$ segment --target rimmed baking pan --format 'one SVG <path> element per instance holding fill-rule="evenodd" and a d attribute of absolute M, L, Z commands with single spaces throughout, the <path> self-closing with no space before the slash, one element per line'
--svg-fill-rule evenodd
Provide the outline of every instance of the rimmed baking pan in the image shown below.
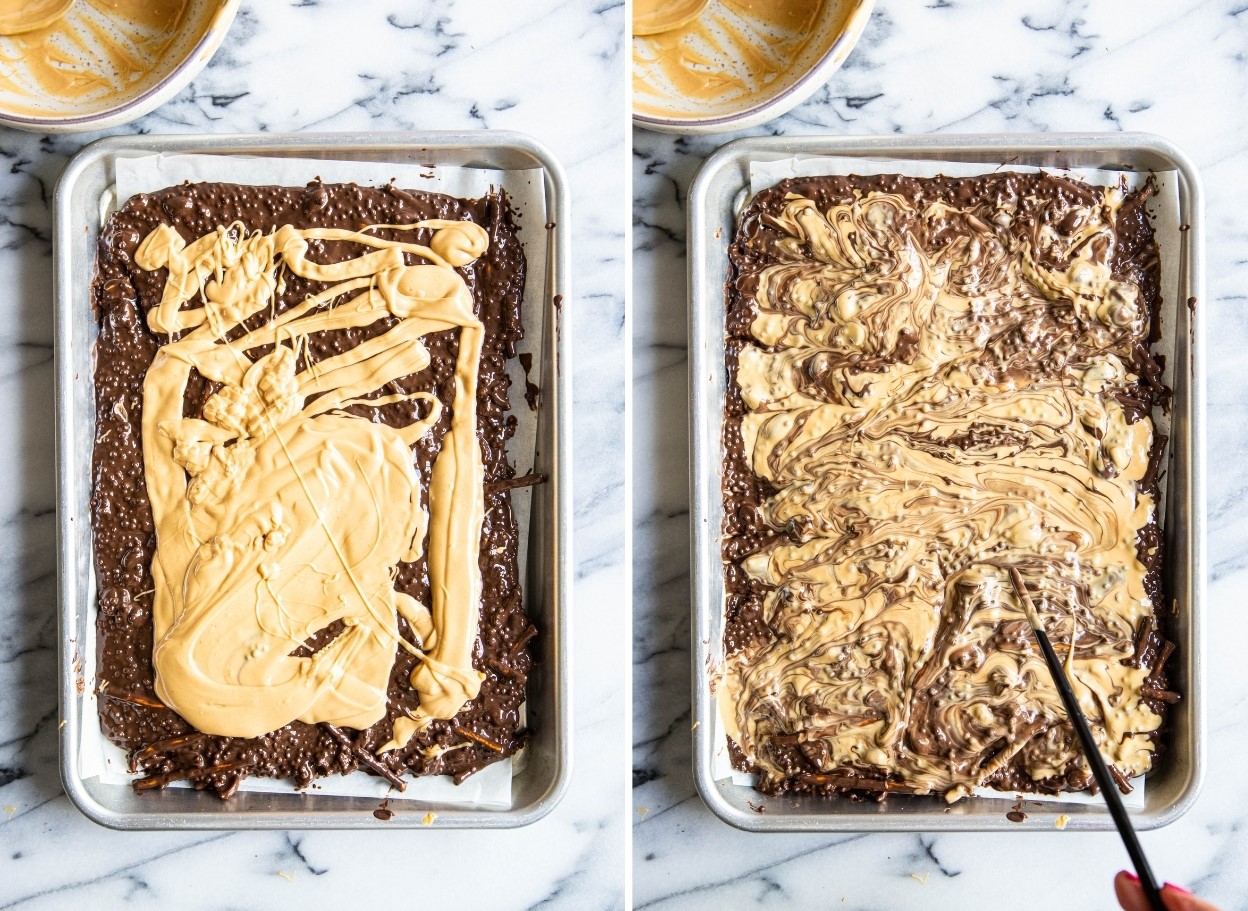
<path fill-rule="evenodd" d="M 67 794 L 83 813 L 98 823 L 118 829 L 353 828 L 501 828 L 528 825 L 548 813 L 560 801 L 569 780 L 571 757 L 570 633 L 571 537 L 570 308 L 560 305 L 570 298 L 570 195 L 561 166 L 544 147 L 521 133 L 453 132 L 202 136 L 128 136 L 103 139 L 85 148 L 68 164 L 57 187 L 54 208 L 55 230 L 56 404 L 61 775 Z M 545 255 L 544 332 L 534 376 L 541 388 L 534 470 L 549 480 L 534 488 L 526 563 L 522 568 L 526 609 L 538 627 L 537 656 L 527 694 L 527 723 L 533 733 L 513 782 L 510 808 L 491 809 L 417 800 L 393 801 L 391 818 L 373 815 L 378 799 L 302 792 L 277 793 L 242 791 L 226 802 L 209 792 L 174 788 L 138 794 L 127 784 L 110 784 L 80 775 L 78 756 L 82 732 L 99 721 L 86 704 L 75 660 L 97 611 L 89 504 L 95 420 L 92 383 L 94 341 L 98 333 L 89 298 L 101 218 L 101 200 L 115 181 L 115 163 L 121 158 L 180 153 L 314 159 L 507 169 L 543 168 L 548 227 L 535 243 L 524 237 L 527 256 Z"/>
<path fill-rule="evenodd" d="M 1052 830 L 1061 815 L 1068 830 L 1110 830 L 1114 823 L 1101 802 L 1026 801 L 1024 824 L 1006 819 L 1015 797 L 966 799 L 948 806 L 942 797 L 891 796 L 882 803 L 792 795 L 771 797 L 713 774 L 713 756 L 720 747 L 711 679 L 722 655 L 723 608 L 721 449 L 725 387 L 725 283 L 729 274 L 728 251 L 741 205 L 748 194 L 750 163 L 825 156 L 897 161 L 900 174 L 906 163 L 958 162 L 983 163 L 987 172 L 997 167 L 1093 168 L 1137 172 L 1174 171 L 1178 186 L 1180 230 L 1177 238 L 1179 295 L 1162 303 L 1161 320 L 1173 327 L 1174 351 L 1165 351 L 1174 393 L 1164 521 L 1166 577 L 1177 610 L 1170 633 L 1179 647 L 1170 678 L 1184 698 L 1170 710 L 1165 752 L 1147 778 L 1144 806 L 1132 812 L 1137 828 L 1154 829 L 1174 821 L 1191 807 L 1198 795 L 1205 764 L 1202 615 L 1205 589 L 1203 210 L 1199 177 L 1188 157 L 1164 138 L 1139 133 L 1063 134 L 1058 133 L 871 137 L 776 137 L 740 139 L 724 146 L 708 159 L 693 182 L 688 203 L 690 262 L 691 505 L 693 598 L 692 655 L 695 782 L 704 801 L 720 818 L 744 830 L 763 832 Z"/>

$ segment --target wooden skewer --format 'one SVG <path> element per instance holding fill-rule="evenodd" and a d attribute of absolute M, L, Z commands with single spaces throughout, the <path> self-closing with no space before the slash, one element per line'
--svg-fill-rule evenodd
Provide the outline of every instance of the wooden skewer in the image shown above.
<path fill-rule="evenodd" d="M 1159 888 L 1122 800 L 1114 777 L 1106 764 L 1061 663 L 1043 627 L 1020 573 L 1011 565 L 1008 571 L 1014 587 L 1024 608 L 1053 680 L 1065 706 L 1068 717 L 1077 734 L 1086 760 L 1092 770 L 1111 815 L 1134 866 L 1145 894 L 1153 911 L 1168 911 L 1162 901 Z"/>

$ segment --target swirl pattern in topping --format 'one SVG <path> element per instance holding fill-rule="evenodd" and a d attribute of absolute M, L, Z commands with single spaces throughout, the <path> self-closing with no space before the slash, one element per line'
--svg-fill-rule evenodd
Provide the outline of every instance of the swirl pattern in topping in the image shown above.
<path fill-rule="evenodd" d="M 718 694 L 728 734 L 764 790 L 898 790 L 957 799 L 983 786 L 1056 792 L 1087 787 L 1089 774 L 1010 581 L 1012 567 L 1026 580 L 1106 757 L 1126 780 L 1149 770 L 1162 717 L 1155 693 L 1165 685 L 1156 649 L 1138 648 L 1158 628 L 1157 466 L 1162 445 L 1148 412 L 1161 395 L 1158 363 L 1148 352 L 1156 285 L 1156 249 L 1142 209 L 1148 190 L 1133 194 L 1044 175 L 1009 175 L 973 179 L 817 178 L 789 181 L 760 195 L 743 218 L 731 255 L 735 273 L 729 287 L 730 385 L 725 443 L 727 653 Z"/>

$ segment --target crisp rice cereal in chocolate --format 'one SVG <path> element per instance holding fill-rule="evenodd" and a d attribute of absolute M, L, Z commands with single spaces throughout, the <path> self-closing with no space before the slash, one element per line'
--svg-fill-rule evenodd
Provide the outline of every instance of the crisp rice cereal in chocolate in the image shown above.
<path fill-rule="evenodd" d="M 1169 604 L 1161 572 L 1158 475 L 1165 443 L 1150 417 L 1169 402 L 1158 354 L 1159 260 L 1146 208 L 1151 185 L 1134 193 L 1047 174 L 999 173 L 975 178 L 815 177 L 788 179 L 758 194 L 744 212 L 730 248 L 723 481 L 726 656 L 718 695 L 735 767 L 754 772 L 759 790 L 877 797 L 890 793 L 940 794 L 952 802 L 979 787 L 1054 794 L 1093 784 L 1011 580 L 1017 572 L 1078 683 L 1084 710 L 1123 790 L 1153 766 L 1172 693 L 1167 686 Z"/>
<path fill-rule="evenodd" d="M 188 184 L 134 197 L 109 219 L 102 232 L 92 293 L 100 331 L 95 356 L 96 438 L 91 502 L 99 592 L 97 677 L 101 723 L 109 739 L 128 751 L 141 789 L 184 779 L 228 798 L 246 776 L 289 778 L 301 789 L 318 777 L 361 770 L 397 781 L 401 775 L 451 775 L 458 781 L 519 749 L 528 737 L 518 718 L 531 665 L 534 628 L 523 610 L 517 562 L 518 532 L 509 489 L 538 479 L 517 479 L 504 450 L 517 425 L 508 405 L 507 363 L 522 335 L 521 308 L 526 262 L 511 209 L 502 193 L 470 201 L 422 191 L 315 183 L 302 188 Z M 376 753 L 391 738 L 396 720 L 417 709 L 418 697 L 409 679 L 420 661 L 410 646 L 396 648 L 385 692 L 384 718 L 362 728 L 293 721 L 256 737 L 217 736 L 201 733 L 159 699 L 153 665 L 153 574 L 157 527 L 145 478 L 142 430 L 145 377 L 163 347 L 187 334 L 153 332 L 147 320 L 164 295 L 169 270 L 140 267 L 140 245 L 161 226 L 170 226 L 187 245 L 224 227 L 228 242 L 269 234 L 284 226 L 311 231 L 306 257 L 317 264 L 335 264 L 373 252 L 370 246 L 311 230 L 358 232 L 370 226 L 402 226 L 432 219 L 479 224 L 489 247 L 466 266 L 442 250 L 471 295 L 473 311 L 483 327 L 476 400 L 476 435 L 485 481 L 477 493 L 484 505 L 478 559 L 481 581 L 480 618 L 470 663 L 481 678 L 480 689 L 452 718 L 430 721 L 401 748 Z M 432 424 L 410 450 L 422 510 L 428 515 L 430 477 L 453 418 L 460 330 L 448 329 L 421 335 L 429 366 L 388 382 L 378 395 L 367 394 L 341 402 L 331 417 L 399 428 L 419 418 Z M 373 324 L 315 332 L 287 351 L 300 370 L 350 351 L 400 322 L 391 316 Z M 232 337 L 262 325 L 330 286 L 280 267 L 272 307 L 247 319 Z M 432 602 L 427 552 L 393 566 L 393 589 L 422 606 Z M 198 419 L 222 387 L 193 369 L 185 387 L 183 416 Z M 309 657 L 333 645 L 349 624 L 340 619 L 308 638 L 292 657 Z M 382 227 L 369 232 L 376 239 L 428 243 L 429 235 Z M 421 640 L 401 610 L 395 629 L 406 644 Z M 253 363 L 275 353 L 271 344 L 246 351 Z M 409 268 L 425 261 L 406 251 L 400 261 Z"/>

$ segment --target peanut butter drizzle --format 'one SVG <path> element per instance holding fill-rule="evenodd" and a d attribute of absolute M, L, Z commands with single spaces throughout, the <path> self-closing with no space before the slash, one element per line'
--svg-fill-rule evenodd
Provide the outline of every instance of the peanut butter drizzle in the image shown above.
<path fill-rule="evenodd" d="M 415 725 L 430 718 L 451 718 L 477 694 L 483 677 L 472 665 L 481 591 L 478 555 L 484 507 L 484 468 L 476 437 L 476 388 L 483 329 L 473 312 L 472 293 L 453 267 L 471 264 L 488 246 L 488 235 L 472 222 L 431 220 L 403 226 L 374 226 L 360 231 L 287 227 L 248 235 L 238 223 L 187 244 L 171 226 L 157 227 L 137 249 L 136 262 L 145 270 L 169 269 L 159 305 L 148 316 L 149 327 L 173 339 L 160 348 L 144 380 L 143 449 L 145 478 L 156 525 L 153 665 L 156 693 L 200 731 L 223 736 L 257 737 L 296 720 L 364 729 L 386 716 L 387 687 L 397 648 L 403 647 L 421 658 L 409 681 L 420 696 Z M 390 383 L 424 370 L 431 362 L 421 337 L 448 329 L 459 329 L 453 412 L 430 476 L 427 516 L 410 448 L 440 419 L 441 404 L 428 392 L 376 395 Z M 334 357 L 296 368 L 312 333 L 363 327 L 394 318 L 394 326 Z M 427 533 L 432 610 L 392 587 L 397 562 L 419 559 Z M 400 429 L 343 410 L 353 405 L 424 403 L 425 415 Z M 284 270 L 330 287 L 280 314 L 273 310 Z M 309 241 L 344 240 L 373 248 L 372 251 L 331 265 L 308 259 Z M 193 371 L 222 386 L 204 405 L 201 417 L 184 417 L 182 400 Z M 370 234 L 377 227 L 433 233 L 428 245 L 385 240 Z M 291 655 L 329 625 L 341 621 L 344 629 L 324 647 L 307 657 Z M 403 615 L 419 640 L 414 646 L 400 636 L 396 617 Z M 270 314 L 258 328 L 241 331 L 258 314 Z M 247 353 L 272 345 L 274 350 L 252 359 Z M 427 261 L 406 265 L 405 253 Z"/>
<path fill-rule="evenodd" d="M 1147 416 L 1130 423 L 1116 394 L 1137 378 L 1127 369 L 1133 345 L 1147 344 L 1148 320 L 1139 286 L 1112 277 L 1116 218 L 1124 194 L 1110 187 L 1095 206 L 1062 202 L 1023 239 L 1008 230 L 1018 199 L 999 199 L 991 219 L 938 202 L 918 212 L 903 197 L 875 192 L 824 211 L 792 193 L 778 219 L 780 262 L 760 270 L 751 333 L 756 341 L 739 352 L 737 381 L 747 410 L 740 429 L 751 470 L 778 488 L 759 508 L 765 524 L 788 533 L 743 562 L 747 574 L 771 587 L 763 611 L 775 638 L 728 656 L 717 696 L 727 731 L 763 776 L 785 779 L 776 744 L 794 745 L 823 772 L 889 777 L 916 792 L 962 798 L 1018 756 L 1034 781 L 1063 776 L 1083 761 L 1008 574 L 1014 566 L 1025 581 L 1071 677 L 1106 758 L 1130 777 L 1149 770 L 1159 718 L 1141 697 L 1149 669 L 1130 666 L 1136 629 L 1153 614 L 1136 536 L 1154 517 L 1152 497 L 1137 488 L 1149 465 L 1153 428 Z M 1052 340 L 1062 356 L 1008 339 L 1030 338 L 1056 323 L 1067 328 Z M 946 241 L 926 247 L 922 240 L 943 231 Z"/>
<path fill-rule="evenodd" d="M 769 90 L 814 41 L 832 41 L 838 33 L 815 28 L 825 0 L 713 0 L 698 17 L 678 28 L 657 34 L 633 36 L 633 69 L 634 111 L 663 116 L 683 100 L 691 100 L 699 106 L 736 104 Z M 846 21 L 857 4 L 847 3 Z"/>
<path fill-rule="evenodd" d="M 55 115 L 94 106 L 104 110 L 132 91 L 135 83 L 170 65 L 174 45 L 197 39 L 217 11 L 212 3 L 200 3 L 202 23 L 188 22 L 191 6 L 187 0 L 78 0 L 66 14 L 45 26 L 10 37 L 0 37 L 0 94 L 7 109 L 22 115 Z M 190 35 L 188 25 L 195 27 L 196 35 Z"/>

